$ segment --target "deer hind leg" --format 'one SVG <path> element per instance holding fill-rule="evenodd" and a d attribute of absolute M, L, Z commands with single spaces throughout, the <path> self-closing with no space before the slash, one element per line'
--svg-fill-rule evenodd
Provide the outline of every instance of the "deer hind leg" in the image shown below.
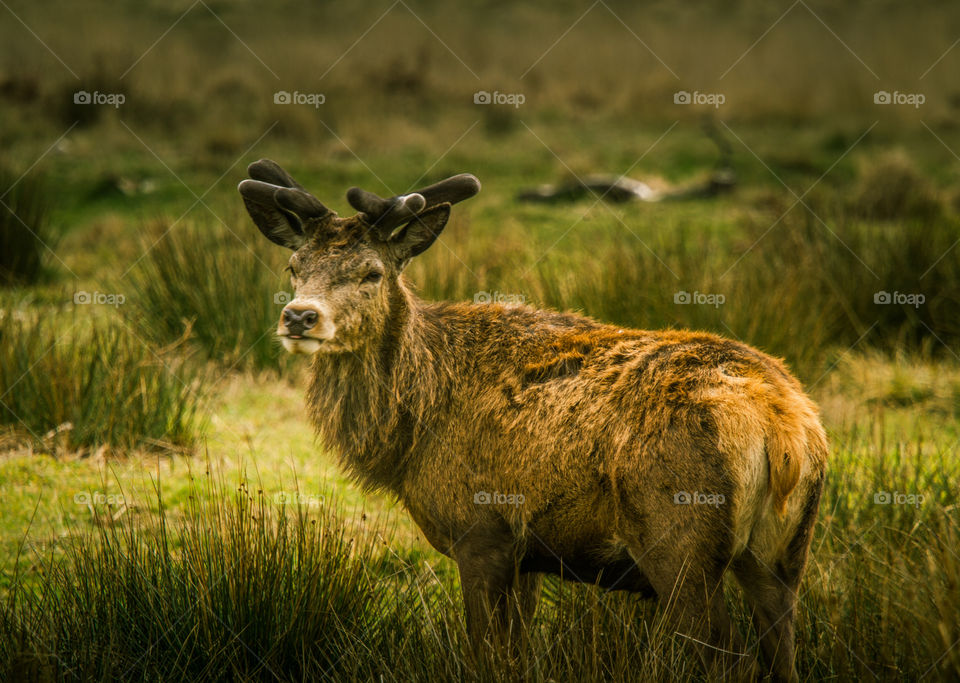
<path fill-rule="evenodd" d="M 641 544 L 628 544 L 631 555 L 656 592 L 659 600 L 666 608 L 666 622 L 673 632 L 690 641 L 699 654 L 708 672 L 727 678 L 733 676 L 737 678 L 752 675 L 754 664 L 752 658 L 746 656 L 743 642 L 729 615 L 724 598 L 723 577 L 727 566 L 726 545 L 721 535 L 698 533 L 696 528 L 678 528 L 671 531 L 664 530 L 659 541 Z"/>
<path fill-rule="evenodd" d="M 647 561 L 643 568 L 659 596 L 663 596 L 668 612 L 668 623 L 676 634 L 689 640 L 699 654 L 707 671 L 728 679 L 734 672 L 741 673 L 750 671 L 753 664 L 752 660 L 744 655 L 745 648 L 740 635 L 730 617 L 724 599 L 722 572 L 718 573 L 706 571 L 692 563 L 681 565 L 667 563 L 657 566 Z"/>
<path fill-rule="evenodd" d="M 752 612 L 753 624 L 758 636 L 762 658 L 776 681 L 799 681 L 794 664 L 794 626 L 796 607 L 796 583 L 765 566 L 751 555 L 737 560 L 735 573 L 743 589 L 746 600 Z"/>
<path fill-rule="evenodd" d="M 774 679 L 780 681 L 798 681 L 799 677 L 795 667 L 795 621 L 799 586 L 805 567 L 816 518 L 822 486 L 822 478 L 810 485 L 800 514 L 800 522 L 781 557 L 761 559 L 760 554 L 749 547 L 733 564 L 734 572 L 752 611 L 753 621 L 759 639 L 761 654 Z"/>

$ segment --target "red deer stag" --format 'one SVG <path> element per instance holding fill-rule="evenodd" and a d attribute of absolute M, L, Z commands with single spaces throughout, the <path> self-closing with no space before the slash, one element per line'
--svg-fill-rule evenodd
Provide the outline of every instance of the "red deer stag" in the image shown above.
<path fill-rule="evenodd" d="M 402 273 L 406 265 L 435 241 L 449 219 L 451 205 L 475 195 L 481 186 L 474 176 L 461 174 L 410 194 L 384 199 L 355 187 L 346 194 L 357 215 L 340 219 L 271 160 L 253 163 L 238 189 L 255 224 L 268 239 L 293 251 L 288 264 L 296 297 L 283 309 L 277 332 L 288 352 L 314 354 L 308 407 L 321 439 L 363 485 L 396 494 L 434 547 L 457 562 L 469 631 L 475 642 L 497 633 L 499 638 L 532 617 L 542 573 L 675 601 L 670 613 L 678 631 L 703 644 L 706 659 L 743 648 L 722 597 L 722 577 L 731 568 L 751 605 L 763 656 L 777 679 L 794 680 L 794 625 L 797 595 L 816 519 L 827 457 L 827 441 L 815 407 L 781 361 L 740 343 L 702 332 L 625 330 L 581 316 L 515 305 L 424 302 L 415 296 Z"/>

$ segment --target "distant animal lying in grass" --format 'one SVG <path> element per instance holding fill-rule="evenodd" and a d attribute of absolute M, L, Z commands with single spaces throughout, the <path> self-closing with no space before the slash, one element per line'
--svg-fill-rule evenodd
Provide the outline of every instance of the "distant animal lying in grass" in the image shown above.
<path fill-rule="evenodd" d="M 517 198 L 522 201 L 539 202 L 559 202 L 574 201 L 585 198 L 595 198 L 617 203 L 633 201 L 654 202 L 674 200 L 699 199 L 709 198 L 730 192 L 735 187 L 735 176 L 731 169 L 723 169 L 713 173 L 706 181 L 685 186 L 656 188 L 645 182 L 625 177 L 593 175 L 554 185 L 544 185 L 519 192 Z"/>
<path fill-rule="evenodd" d="M 401 273 L 411 260 L 432 245 L 448 222 L 452 205 L 479 192 L 478 179 L 464 173 L 410 194 L 384 199 L 355 187 L 346 195 L 358 214 L 340 219 L 271 160 L 253 163 L 239 190 L 255 224 L 268 239 L 293 251 L 288 264 L 296 297 L 283 308 L 277 331 L 287 351 L 313 355 L 308 408 L 323 442 L 364 486 L 389 490 L 401 500 L 431 544 L 458 564 L 470 636 L 477 647 L 488 637 L 500 652 L 531 622 L 542 573 L 629 591 L 668 602 L 667 622 L 699 646 L 705 660 L 721 674 L 738 665 L 753 668 L 724 603 L 723 576 L 732 569 L 752 609 L 764 658 L 778 680 L 798 680 L 794 665 L 794 626 L 798 587 L 805 568 L 823 483 L 828 446 L 816 407 L 780 361 L 741 343 L 701 332 L 632 330 L 604 324 L 582 316 L 515 305 L 420 301 Z"/>
<path fill-rule="evenodd" d="M 556 184 L 548 184 L 522 190 L 516 195 L 519 201 L 554 203 L 575 201 L 586 198 L 619 203 L 636 201 L 649 202 L 680 200 L 707 199 L 731 192 L 736 187 L 736 175 L 731 164 L 732 148 L 712 119 L 706 119 L 703 125 L 704 132 L 718 147 L 720 156 L 708 178 L 702 181 L 676 186 L 654 181 L 646 182 L 622 176 L 608 175 L 591 175 L 580 177 Z"/>

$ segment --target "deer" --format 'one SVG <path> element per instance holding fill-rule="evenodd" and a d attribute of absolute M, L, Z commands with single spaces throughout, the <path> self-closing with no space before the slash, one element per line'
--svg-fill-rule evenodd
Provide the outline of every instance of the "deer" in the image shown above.
<path fill-rule="evenodd" d="M 643 181 L 623 176 L 595 174 L 574 178 L 558 184 L 546 184 L 521 190 L 516 196 L 519 201 L 547 203 L 572 202 L 590 196 L 613 203 L 680 201 L 710 199 L 730 193 L 736 188 L 737 180 L 732 160 L 733 149 L 728 140 L 724 138 L 715 120 L 707 117 L 702 126 L 707 137 L 716 144 L 720 153 L 713 169 L 707 177 L 699 181 L 680 186 L 658 187 Z"/>
<path fill-rule="evenodd" d="M 386 198 L 353 186 L 346 194 L 355 216 L 339 217 L 272 160 L 251 163 L 238 189 L 254 225 L 268 240 L 291 251 L 288 268 L 295 296 L 282 309 L 276 332 L 286 351 L 311 356 L 307 408 L 322 446 L 336 454 L 343 468 L 365 489 L 387 491 L 399 500 L 430 544 L 455 562 L 459 574 L 469 643 L 509 642 L 534 617 L 542 576 L 550 575 L 668 602 L 671 629 L 697 643 L 706 664 L 757 662 L 733 624 L 723 598 L 723 578 L 730 570 L 742 589 L 759 639 L 759 655 L 776 680 L 796 681 L 794 630 L 798 595 L 817 518 L 829 447 L 817 407 L 782 361 L 742 343 L 703 331 L 625 329 L 570 312 L 536 309 L 520 303 L 427 302 L 417 296 L 403 269 L 438 240 L 455 204 L 479 193 L 481 183 L 471 174 L 456 175 L 419 190 Z"/>

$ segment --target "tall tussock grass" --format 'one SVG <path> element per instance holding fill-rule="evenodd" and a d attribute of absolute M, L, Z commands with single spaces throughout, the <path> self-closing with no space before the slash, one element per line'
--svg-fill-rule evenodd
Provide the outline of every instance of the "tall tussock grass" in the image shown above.
<path fill-rule="evenodd" d="M 808 380 L 819 378 L 837 353 L 856 344 L 888 350 L 900 346 L 943 354 L 960 339 L 960 249 L 955 248 L 960 220 L 943 212 L 921 218 L 907 210 L 898 220 L 869 220 L 837 198 L 795 208 L 782 215 L 746 212 L 737 229 L 721 232 L 695 229 L 687 222 L 644 215 L 640 209 L 616 219 L 603 208 L 560 239 L 550 234 L 555 226 L 569 224 L 572 211 L 559 208 L 523 221 L 531 224 L 521 236 L 514 224 L 494 224 L 475 231 L 466 220 L 454 220 L 434 249 L 412 264 L 408 275 L 427 299 L 523 301 L 533 305 L 576 310 L 615 324 L 652 329 L 674 327 L 709 330 L 737 338 L 784 357 Z M 289 285 L 282 269 L 286 252 L 245 231 L 249 244 L 219 227 L 182 222 L 158 240 L 129 276 L 135 290 L 125 314 L 155 344 L 171 344 L 185 335 L 207 356 L 228 367 L 282 369 L 286 360 L 272 333 L 283 304 L 289 300 Z"/>
<path fill-rule="evenodd" d="M 948 214 L 924 221 L 914 216 L 892 221 L 868 221 L 836 202 L 807 209 L 799 205 L 784 215 L 745 213 L 737 228 L 722 234 L 637 212 L 615 220 L 603 208 L 561 238 L 537 235 L 525 245 L 516 235 L 517 225 L 480 231 L 461 221 L 444 231 L 443 244 L 414 263 L 409 272 L 423 295 L 432 298 L 521 301 L 535 305 L 579 310 L 599 319 L 621 325 L 653 329 L 668 327 L 704 329 L 740 339 L 785 358 L 807 379 L 817 379 L 832 362 L 835 354 L 855 344 L 884 349 L 924 349 L 945 356 L 960 340 L 960 249 L 955 248 L 960 222 Z"/>
<path fill-rule="evenodd" d="M 151 350 L 124 327 L 58 311 L 54 315 L 28 314 L 12 309 L 0 310 L 0 423 L 29 442 L 44 449 L 62 446 L 71 450 L 87 450 L 102 446 L 118 448 L 185 447 L 193 442 L 202 426 L 200 373 L 170 354 L 161 355 Z"/>
<path fill-rule="evenodd" d="M 211 487 L 195 487 L 185 518 L 168 520 L 161 501 L 159 519 L 147 521 L 132 515 L 114 524 L 109 511 L 94 516 L 94 533 L 79 536 L 66 552 L 66 561 L 48 566 L 38 591 L 22 588 L 6 602 L 3 620 L 3 669 L 20 680 L 245 680 L 271 678 L 280 669 L 286 677 L 306 680 L 322 673 L 336 671 L 340 655 L 371 639 L 376 620 L 389 618 L 391 598 L 375 588 L 373 543 L 349 537 L 344 526 L 336 525 L 327 509 L 308 515 L 304 508 L 289 516 L 243 486 L 232 495 L 221 487 L 211 500 Z"/>
<path fill-rule="evenodd" d="M 289 508 L 247 482 L 230 489 L 209 474 L 194 482 L 185 512 L 169 515 L 159 497 L 159 513 L 118 515 L 94 507 L 91 530 L 70 536 L 57 557 L 20 558 L 41 570 L 17 573 L 0 607 L 0 676 L 7 680 L 283 680 L 496 680 L 704 680 L 704 674 L 688 641 L 670 634 L 664 618 L 670 608 L 624 594 L 547 580 L 536 618 L 525 626 L 518 650 L 510 657 L 492 646 L 472 653 L 464 635 L 461 604 L 450 561 L 415 553 L 399 554 L 382 524 L 343 518 L 331 501 Z M 941 459 L 920 469 L 922 449 L 917 441 L 903 453 L 878 451 L 876 438 L 853 434 L 838 440 L 837 455 L 816 534 L 812 564 L 801 590 L 797 660 L 802 677 L 897 680 L 960 674 L 960 659 L 945 651 L 960 630 L 955 587 L 960 576 L 954 548 L 958 539 L 957 494 L 951 483 L 958 465 Z M 727 592 L 732 614 L 753 648 L 756 644 L 744 605 L 732 583 Z M 923 493 L 920 505 L 876 504 L 876 491 Z"/>
<path fill-rule="evenodd" d="M 855 215 L 866 219 L 887 220 L 911 220 L 930 221 L 935 220 L 943 214 L 944 209 L 936 190 L 917 168 L 909 156 L 904 151 L 892 151 L 872 160 L 863 168 L 849 200 L 849 211 Z"/>
<path fill-rule="evenodd" d="M 171 344 L 185 336 L 210 359 L 230 368 L 280 369 L 284 364 L 283 352 L 273 334 L 283 305 L 289 300 L 289 278 L 283 274 L 284 254 L 281 248 L 266 248 L 261 236 L 245 223 L 242 234 L 246 243 L 223 227 L 185 221 L 171 227 L 163 223 L 155 225 L 148 243 L 154 244 L 128 275 L 133 291 L 125 313 L 130 321 L 152 341 L 161 345 Z"/>
<path fill-rule="evenodd" d="M 46 257 L 48 250 L 56 245 L 58 235 L 50 219 L 50 196 L 43 177 L 34 173 L 29 173 L 19 178 L 9 170 L 0 165 L 0 286 L 35 284 L 47 274 Z"/>
<path fill-rule="evenodd" d="M 795 206 L 744 206 L 742 200 L 704 203 L 670 211 L 661 206 L 595 207 L 579 217 L 585 206 L 530 207 L 518 205 L 511 220 L 485 221 L 483 229 L 473 229 L 468 216 L 456 216 L 434 248 L 410 266 L 409 277 L 426 299 L 523 301 L 532 305 L 577 310 L 612 324 L 652 329 L 676 327 L 708 330 L 740 339 L 786 359 L 806 380 L 817 380 L 841 352 L 855 345 L 883 349 L 926 350 L 943 356 L 960 342 L 960 219 L 946 208 L 934 186 L 900 153 L 864 165 L 854 193 L 844 188 L 822 192 Z M 242 239 L 219 227 L 181 222 L 161 238 L 133 270 L 130 320 L 158 344 L 169 344 L 187 333 L 206 356 L 231 367 L 282 368 L 285 359 L 271 332 L 290 288 L 282 271 L 286 251 L 266 243 L 243 219 Z M 729 224 L 717 229 L 703 227 L 716 210 Z"/>

